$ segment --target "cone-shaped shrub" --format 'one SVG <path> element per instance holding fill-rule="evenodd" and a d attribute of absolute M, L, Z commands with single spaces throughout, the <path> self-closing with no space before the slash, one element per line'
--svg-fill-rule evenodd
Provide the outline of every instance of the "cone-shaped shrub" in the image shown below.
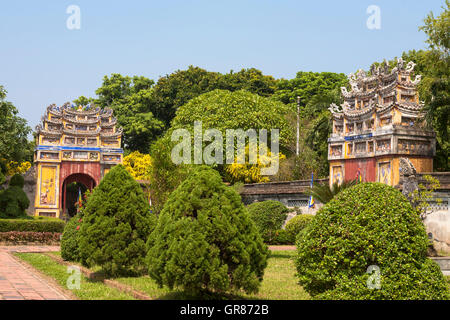
<path fill-rule="evenodd" d="M 82 215 L 83 214 L 79 213 L 71 218 L 67 223 L 64 228 L 61 240 L 61 256 L 64 260 L 73 261 L 80 261 L 79 244 L 79 238 L 80 232 L 79 230 L 81 225 L 82 219 Z"/>
<path fill-rule="evenodd" d="M 379 183 L 362 183 L 341 192 L 322 208 L 303 231 L 299 233 L 297 240 L 298 253 L 296 264 L 300 283 L 313 297 L 322 299 L 448 299 L 448 289 L 438 265 L 426 256 L 428 241 L 425 228 L 418 214 L 400 192 L 392 187 Z"/>
<path fill-rule="evenodd" d="M 234 292 L 241 289 L 248 293 L 257 292 L 267 263 L 268 250 L 242 202 L 239 194 L 232 188 L 225 185 L 217 171 L 205 166 L 195 169 L 169 197 L 159 217 L 157 226 L 149 238 L 147 261 L 149 265 L 149 274 L 161 286 L 165 285 L 170 288 L 179 287 L 190 293 L 196 295 L 206 292 L 222 293 L 229 292 Z"/>
<path fill-rule="evenodd" d="M 83 222 L 80 229 L 79 242 L 79 249 L 81 260 L 87 266 L 99 265 L 109 275 L 137 274 L 145 270 L 144 261 L 146 250 L 145 243 L 156 223 L 156 216 L 150 213 L 148 203 L 140 186 L 125 169 L 122 165 L 117 165 L 106 175 L 88 198 L 83 213 Z"/>

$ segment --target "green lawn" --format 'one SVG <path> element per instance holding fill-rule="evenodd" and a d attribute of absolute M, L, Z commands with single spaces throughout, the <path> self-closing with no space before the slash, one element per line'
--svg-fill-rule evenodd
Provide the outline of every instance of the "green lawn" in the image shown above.
<path fill-rule="evenodd" d="M 233 298 L 242 299 L 256 299 L 279 300 L 300 300 L 309 299 L 309 295 L 297 283 L 295 276 L 295 269 L 293 259 L 296 251 L 272 251 L 271 257 L 269 258 L 263 281 L 258 294 L 250 295 L 242 294 Z M 157 284 L 151 278 L 147 277 L 132 278 L 132 277 L 114 279 L 117 281 L 131 286 L 136 289 L 145 293 L 154 299 L 177 299 L 196 298 L 187 296 L 181 291 L 171 291 L 166 288 L 158 288 Z M 212 298 L 221 298 L 212 296 Z"/>
<path fill-rule="evenodd" d="M 100 282 L 92 281 L 81 275 L 80 289 L 74 289 L 70 291 L 81 300 L 131 300 L 135 298 L 118 290 L 109 287 Z M 25 261 L 46 275 L 55 279 L 62 287 L 67 288 L 66 284 L 67 280 L 70 275 L 67 271 L 67 267 L 56 262 L 46 255 L 37 253 L 15 253 L 16 256 Z"/>

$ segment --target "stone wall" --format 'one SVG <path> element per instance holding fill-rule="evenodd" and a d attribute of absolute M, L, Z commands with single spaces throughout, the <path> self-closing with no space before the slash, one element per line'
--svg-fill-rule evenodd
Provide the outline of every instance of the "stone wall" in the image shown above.
<path fill-rule="evenodd" d="M 27 208 L 27 213 L 28 215 L 33 216 L 35 212 L 35 206 L 36 184 L 36 168 L 37 167 L 33 166 L 25 173 L 24 178 L 25 181 L 24 186 L 24 191 L 30 201 L 30 205 L 28 209 Z"/>
<path fill-rule="evenodd" d="M 308 204 L 309 196 L 305 194 L 305 191 L 310 188 L 310 180 L 295 180 L 297 181 L 277 182 L 250 184 L 245 184 L 240 192 L 243 202 L 247 205 L 256 202 L 271 200 L 279 201 L 289 208 L 299 207 L 303 213 L 307 213 L 314 214 L 323 205 L 316 202 L 315 207 L 313 208 L 308 208 Z M 316 183 L 328 183 L 328 179 L 320 179 L 313 181 Z"/>

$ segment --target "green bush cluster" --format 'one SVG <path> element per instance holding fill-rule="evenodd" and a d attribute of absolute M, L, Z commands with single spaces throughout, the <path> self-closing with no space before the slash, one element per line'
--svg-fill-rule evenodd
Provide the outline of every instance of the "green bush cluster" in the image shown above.
<path fill-rule="evenodd" d="M 0 191 L 0 218 L 11 219 L 23 217 L 27 216 L 26 210 L 29 206 L 30 202 L 27 196 L 23 190 L 24 182 L 24 178 L 19 174 L 15 174 L 11 179 L 8 188 L 4 190 Z"/>
<path fill-rule="evenodd" d="M 269 200 L 265 201 L 253 203 L 247 206 L 250 216 L 255 223 L 265 242 L 272 244 L 278 232 L 279 235 L 282 226 L 287 217 L 288 210 L 286 206 L 277 201 Z"/>
<path fill-rule="evenodd" d="M 44 219 L 40 220 L 34 219 L 0 219 L 0 232 L 19 231 L 49 232 L 55 232 L 60 233 L 64 231 L 65 222 L 61 220 L 57 219 Z"/>
<path fill-rule="evenodd" d="M 341 192 L 321 209 L 307 227 L 298 235 L 296 264 L 299 282 L 312 297 L 320 299 L 449 299 L 449 293 L 443 276 L 437 264 L 426 256 L 428 241 L 425 228 L 419 216 L 404 196 L 395 188 L 379 183 L 362 183 Z M 380 282 L 378 287 L 376 274 L 367 272 L 370 266 L 378 266 L 380 273 Z"/>
<path fill-rule="evenodd" d="M 262 280 L 269 252 L 242 202 L 238 193 L 231 187 L 225 185 L 217 171 L 205 166 L 200 166 L 193 171 L 169 197 L 160 214 L 156 228 L 149 237 L 147 261 L 149 268 L 149 275 L 161 286 L 166 286 L 170 288 L 179 287 L 190 293 L 197 295 L 208 292 L 218 293 L 233 292 L 240 290 L 250 293 L 257 291 Z"/>
<path fill-rule="evenodd" d="M 156 216 L 150 213 L 149 206 L 141 187 L 126 170 L 122 165 L 117 165 L 107 174 L 89 196 L 83 209 L 83 220 L 80 227 L 79 244 L 80 259 L 83 264 L 90 267 L 96 265 L 100 266 L 107 275 L 140 274 L 144 269 L 144 258 L 146 254 L 146 240 L 156 224 Z"/>
<path fill-rule="evenodd" d="M 299 233 L 311 222 L 314 216 L 310 214 L 301 214 L 295 216 L 286 223 L 285 229 L 288 235 L 289 240 L 291 243 L 295 243 L 296 238 L 298 234 Z"/>
<path fill-rule="evenodd" d="M 289 235 L 285 229 L 280 229 L 275 231 L 274 236 L 271 240 L 270 242 L 266 242 L 266 244 L 273 245 L 291 245 L 294 243 Z"/>

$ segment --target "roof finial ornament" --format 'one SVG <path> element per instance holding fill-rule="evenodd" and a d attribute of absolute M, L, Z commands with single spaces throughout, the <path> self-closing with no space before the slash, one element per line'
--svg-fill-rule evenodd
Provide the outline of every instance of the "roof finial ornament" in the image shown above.
<path fill-rule="evenodd" d="M 402 70 L 404 67 L 404 62 L 402 58 L 398 58 L 397 61 L 397 65 L 399 70 Z"/>

